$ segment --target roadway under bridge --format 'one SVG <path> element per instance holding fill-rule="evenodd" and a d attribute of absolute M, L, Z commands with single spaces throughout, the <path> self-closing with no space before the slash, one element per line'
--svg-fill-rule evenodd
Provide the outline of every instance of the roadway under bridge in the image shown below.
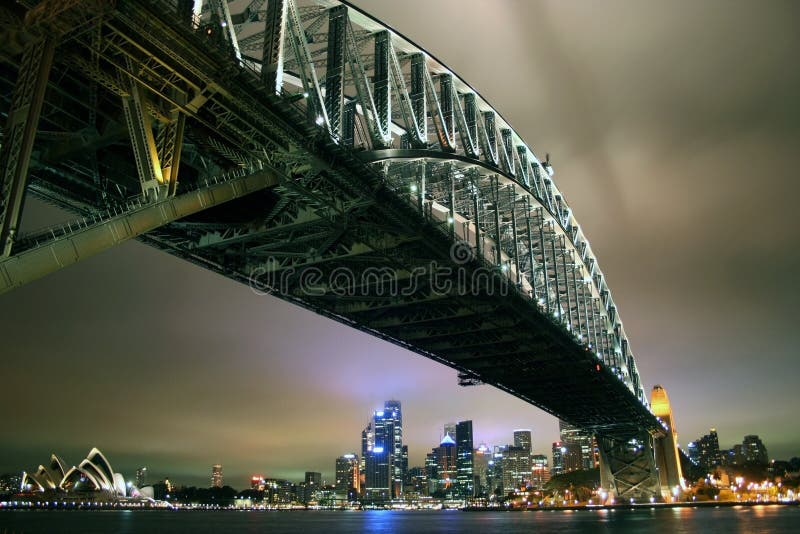
<path fill-rule="evenodd" d="M 553 178 L 553 172 L 483 97 L 425 50 L 351 5 L 333 0 L 204 1 L 198 10 L 192 0 L 21 0 L 0 5 L 0 96 L 4 126 L 0 150 L 0 294 L 132 238 L 455 368 L 463 385 L 491 384 L 598 436 L 604 487 L 619 498 L 643 499 L 664 494 L 657 467 L 652 444 L 672 434 L 669 426 L 651 412 L 619 313 L 590 245 Z M 74 222 L 24 235 L 17 231 L 26 194 L 75 214 Z"/>

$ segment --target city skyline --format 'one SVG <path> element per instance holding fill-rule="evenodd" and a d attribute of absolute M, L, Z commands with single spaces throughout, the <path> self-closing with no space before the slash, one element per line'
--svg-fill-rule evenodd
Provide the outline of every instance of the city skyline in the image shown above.
<path fill-rule="evenodd" d="M 793 303 L 786 285 L 796 269 L 797 226 L 790 217 L 797 184 L 790 164 L 797 139 L 796 73 L 782 62 L 797 40 L 784 13 L 740 4 L 736 10 L 712 2 L 691 8 L 702 15 L 685 20 L 681 10 L 661 11 L 656 3 L 639 6 L 609 4 L 601 14 L 545 3 L 483 10 L 484 17 L 473 17 L 480 4 L 356 3 L 425 47 L 467 79 L 512 122 L 530 144 L 552 153 L 559 184 L 576 210 L 614 288 L 647 388 L 658 383 L 670 390 L 681 446 L 717 427 L 727 445 L 748 434 L 760 435 L 774 458 L 795 455 L 800 441 L 790 403 L 770 400 L 770 393 L 791 391 L 799 370 L 793 332 Z M 37 462 L 55 449 L 77 459 L 90 444 L 110 453 L 131 473 L 138 466 L 174 466 L 169 476 L 207 478 L 208 465 L 224 464 L 227 479 L 271 462 L 281 474 L 331 467 L 333 457 L 357 448 L 344 438 L 363 429 L 363 406 L 403 398 L 409 450 L 416 466 L 427 449 L 429 432 L 449 421 L 473 420 L 478 441 L 495 442 L 510 428 L 534 428 L 534 450 L 547 452 L 558 436 L 558 420 L 490 386 L 459 388 L 453 370 L 241 286 L 137 243 L 130 243 L 4 296 L 0 302 L 4 387 L 12 401 L 8 422 L 12 431 L 0 445 L 3 471 Z M 462 33 L 503 32 L 513 45 L 486 44 L 465 54 L 465 40 L 442 34 L 437 22 L 445 12 L 472 14 L 458 20 Z M 64 218 L 64 214 L 30 200 L 22 222 L 28 230 Z M 739 32 L 751 19 L 769 23 L 774 39 L 764 40 Z M 491 60 L 517 81 L 504 87 L 484 65 Z M 596 17 L 614 22 L 615 41 L 602 41 Z M 540 34 L 528 32 L 524 20 L 543 20 Z M 86 398 L 93 398 L 91 425 L 86 425 Z M 712 16 L 719 23 L 712 31 L 698 25 Z M 39 423 L 43 414 L 57 415 L 46 430 Z M 757 220 L 780 231 L 754 231 Z M 737 90 L 718 81 L 734 75 Z M 77 383 L 83 388 L 79 396 L 64 385 Z M 424 7 L 432 15 L 425 20 L 414 14 Z M 534 88 L 525 99 L 519 93 L 522 85 Z M 757 58 L 747 54 L 752 49 L 767 50 Z M 676 44 L 674 30 L 688 37 Z M 291 454 L 311 460 L 302 466 Z M 753 168 L 758 180 L 741 170 Z M 46 394 L 32 395 L 33 384 Z"/>
<path fill-rule="evenodd" d="M 312 473 L 320 473 L 322 484 L 337 485 L 339 462 L 344 459 L 363 464 L 364 456 L 347 452 L 338 453 L 331 451 L 328 457 L 330 466 L 307 465 L 298 459 L 292 469 L 285 471 L 271 469 L 269 465 L 255 466 L 249 470 L 229 472 L 225 465 L 240 465 L 233 455 L 212 465 L 197 465 L 197 470 L 176 478 L 170 469 L 149 463 L 148 458 L 140 457 L 136 468 L 131 468 L 126 464 L 115 461 L 114 465 L 128 481 L 135 481 L 138 488 L 145 479 L 151 484 L 169 479 L 174 486 L 214 487 L 231 486 L 237 489 L 246 489 L 255 478 L 287 480 L 300 483 Z M 585 451 L 584 433 L 560 420 L 558 439 L 551 443 L 537 440 L 536 435 L 531 429 L 510 428 L 506 430 L 505 440 L 491 442 L 473 437 L 473 421 L 469 419 L 456 423 L 450 420 L 439 425 L 439 433 L 426 436 L 435 452 L 437 444 L 447 439 L 456 446 L 459 427 L 468 424 L 471 450 L 500 450 L 525 451 L 531 462 L 525 464 L 520 472 L 529 472 L 533 466 L 535 458 L 545 458 L 546 466 L 554 476 L 576 469 L 589 469 L 597 465 L 591 460 L 597 452 Z M 732 447 L 727 447 L 725 441 L 720 444 L 716 429 L 712 427 L 709 434 L 697 437 L 681 447 L 688 457 L 707 469 L 720 465 L 741 465 L 742 461 L 726 460 L 726 456 L 737 451 L 743 458 L 752 459 L 748 454 L 755 454 L 760 459 L 788 461 L 791 457 L 800 457 L 800 450 L 785 457 L 766 456 L 768 449 L 758 435 L 748 434 L 738 441 L 731 442 Z M 372 411 L 371 422 L 378 413 L 382 414 L 391 403 L 399 410 L 402 401 L 390 399 Z M 424 459 L 416 464 L 409 461 L 407 468 L 425 468 L 425 455 L 429 455 L 430 447 L 418 452 Z M 0 469 L 0 475 L 18 473 L 34 468 L 32 464 L 18 469 Z M 748 448 L 748 443 L 755 444 L 755 452 L 748 453 L 753 447 Z M 348 450 L 346 445 L 342 450 Z"/>

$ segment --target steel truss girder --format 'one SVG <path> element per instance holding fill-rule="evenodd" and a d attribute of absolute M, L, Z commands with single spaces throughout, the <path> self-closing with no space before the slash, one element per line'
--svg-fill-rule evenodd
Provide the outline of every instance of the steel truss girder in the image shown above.
<path fill-rule="evenodd" d="M 272 170 L 264 170 L 251 174 L 239 175 L 201 189 L 132 210 L 81 228 L 9 258 L 0 260 L 0 294 L 30 282 L 144 233 L 191 214 L 277 184 L 279 176 Z"/>
<path fill-rule="evenodd" d="M 290 0 L 270 0 L 267 5 L 265 35 L 263 45 L 263 56 L 261 74 L 262 81 L 269 93 L 278 95 L 282 93 L 284 72 L 285 52 L 285 41 L 284 36 L 286 29 L 287 10 Z"/>
<path fill-rule="evenodd" d="M 2 149 L 0 147 L 0 186 L 0 257 L 8 257 L 11 253 L 21 215 L 31 155 L 44 99 L 50 69 L 54 55 L 55 43 L 51 36 L 31 42 L 25 47 L 3 137 Z"/>
<path fill-rule="evenodd" d="M 329 25 L 326 72 L 325 93 L 325 107 L 327 111 L 330 131 L 335 140 L 341 139 L 341 123 L 344 100 L 344 77 L 346 46 L 346 30 L 348 22 L 347 13 L 347 6 L 339 5 L 329 10 Z"/>

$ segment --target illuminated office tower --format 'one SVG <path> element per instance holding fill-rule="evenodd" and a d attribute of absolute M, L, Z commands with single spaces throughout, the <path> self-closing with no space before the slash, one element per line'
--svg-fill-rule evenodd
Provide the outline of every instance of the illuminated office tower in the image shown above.
<path fill-rule="evenodd" d="M 403 492 L 403 483 L 405 479 L 407 467 L 407 458 L 408 452 L 403 443 L 403 435 L 402 412 L 401 402 L 396 400 L 387 400 L 384 405 L 384 412 L 387 419 L 391 422 L 390 443 L 392 458 L 391 481 L 392 497 L 397 498 L 401 497 Z"/>
<path fill-rule="evenodd" d="M 337 494 L 350 500 L 354 500 L 358 494 L 360 489 L 360 483 L 359 460 L 357 455 L 352 453 L 340 456 L 336 459 L 335 470 L 335 490 Z"/>
<path fill-rule="evenodd" d="M 467 498 L 475 496 L 474 469 L 473 438 L 472 420 L 458 422 L 456 426 L 456 465 L 457 471 L 456 476 L 458 487 L 458 491 L 461 496 Z"/>
<path fill-rule="evenodd" d="M 550 479 L 550 472 L 548 464 L 548 460 L 546 455 L 537 454 L 531 456 L 531 464 L 532 468 L 531 481 L 531 486 L 535 489 L 540 490 Z"/>
<path fill-rule="evenodd" d="M 528 450 L 530 452 L 532 449 L 532 443 L 531 430 L 527 429 L 518 429 L 514 431 L 514 446 Z"/>
<path fill-rule="evenodd" d="M 222 464 L 216 464 L 212 466 L 211 486 L 215 488 L 223 488 L 223 479 Z"/>
<path fill-rule="evenodd" d="M 594 437 L 591 433 L 570 424 L 559 419 L 560 441 L 567 443 L 579 445 L 581 452 L 581 469 L 591 469 L 597 466 L 599 459 L 597 454 L 595 454 L 596 447 Z"/>
<path fill-rule="evenodd" d="M 137 488 L 142 488 L 145 486 L 147 478 L 147 467 L 141 467 L 136 470 L 136 479 L 135 484 Z"/>
<path fill-rule="evenodd" d="M 370 421 L 362 432 L 362 442 L 363 486 L 365 496 L 372 500 L 384 500 L 401 497 L 403 489 L 403 481 L 405 477 L 405 467 L 407 460 L 407 452 L 402 443 L 402 416 L 401 405 L 399 401 L 390 400 L 385 403 L 384 409 L 375 411 Z"/>

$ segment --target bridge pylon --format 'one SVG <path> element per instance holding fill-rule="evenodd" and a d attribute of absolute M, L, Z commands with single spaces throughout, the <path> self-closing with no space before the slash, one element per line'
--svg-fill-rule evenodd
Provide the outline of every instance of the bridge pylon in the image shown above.
<path fill-rule="evenodd" d="M 607 494 L 607 503 L 615 502 L 619 503 L 631 501 L 640 502 L 660 497 L 660 487 L 654 454 L 653 437 L 645 430 L 630 435 L 622 436 L 604 436 L 600 435 L 596 436 L 600 457 L 600 470 L 601 486 Z"/>
<path fill-rule="evenodd" d="M 675 429 L 673 416 L 668 396 L 666 391 L 661 385 L 654 385 L 651 394 L 651 408 L 654 414 L 668 427 L 663 436 L 654 438 L 654 452 L 659 474 L 660 491 L 663 499 L 667 501 L 673 500 L 685 484 L 683 478 L 677 446 L 677 433 Z"/>

